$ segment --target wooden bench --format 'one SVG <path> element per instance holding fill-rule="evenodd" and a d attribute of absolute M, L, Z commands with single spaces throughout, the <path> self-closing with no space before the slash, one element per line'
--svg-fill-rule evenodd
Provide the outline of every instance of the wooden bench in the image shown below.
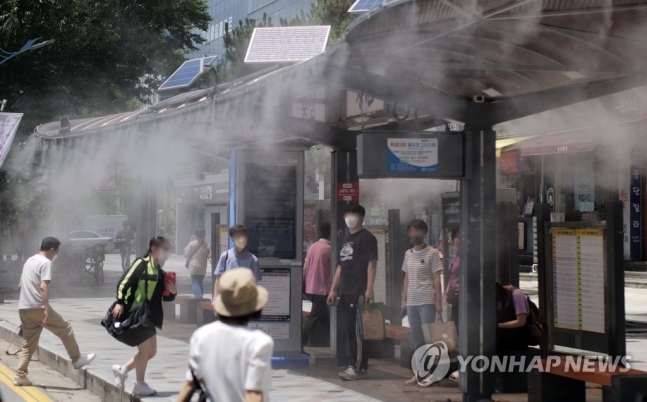
<path fill-rule="evenodd" d="M 217 317 L 215 313 L 214 308 L 210 300 L 206 300 L 200 302 L 197 307 L 197 321 L 196 323 L 198 327 L 211 323 L 216 321 Z"/>
<path fill-rule="evenodd" d="M 163 305 L 164 320 L 176 320 L 177 316 L 176 315 L 176 310 L 175 306 L 182 304 L 184 300 L 190 298 L 190 296 L 185 296 L 177 295 L 172 302 L 164 302 Z"/>
<path fill-rule="evenodd" d="M 564 355 L 561 360 L 557 366 L 552 363 L 550 369 L 546 368 L 547 362 L 542 358 L 542 366 L 546 369 L 542 372 L 533 369 L 528 378 L 528 402 L 535 402 L 549 401 L 554 402 L 582 402 L 586 400 L 585 383 L 600 384 L 603 388 L 603 402 L 630 401 L 647 401 L 647 372 L 633 369 L 622 371 L 619 367 L 608 368 L 604 371 L 599 370 L 586 372 L 575 370 L 567 365 Z"/>

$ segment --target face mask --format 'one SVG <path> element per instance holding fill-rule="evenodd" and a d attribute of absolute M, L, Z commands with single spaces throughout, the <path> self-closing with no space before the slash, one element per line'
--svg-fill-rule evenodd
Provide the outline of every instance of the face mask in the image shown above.
<path fill-rule="evenodd" d="M 355 228 L 358 224 L 358 218 L 352 217 L 347 217 L 346 219 L 345 217 L 345 222 L 348 228 L 351 229 Z"/>
<path fill-rule="evenodd" d="M 411 243 L 417 246 L 419 245 L 423 245 L 424 243 L 424 237 L 410 237 L 410 239 Z"/>
<path fill-rule="evenodd" d="M 161 262 L 165 262 L 170 257 L 170 253 L 169 251 L 161 250 L 158 255 L 158 260 Z"/>
<path fill-rule="evenodd" d="M 58 254 L 54 255 L 54 256 L 51 261 L 53 262 L 56 261 L 57 257 L 58 259 Z"/>
<path fill-rule="evenodd" d="M 235 240 L 234 243 L 237 248 L 242 249 L 246 248 L 248 239 L 247 241 L 246 237 L 241 239 Z"/>

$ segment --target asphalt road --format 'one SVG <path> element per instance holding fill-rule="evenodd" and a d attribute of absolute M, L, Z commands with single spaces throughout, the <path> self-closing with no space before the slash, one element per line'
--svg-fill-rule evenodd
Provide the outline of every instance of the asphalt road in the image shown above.
<path fill-rule="evenodd" d="M 32 361 L 29 366 L 29 377 L 35 386 L 27 387 L 15 387 L 12 383 L 14 376 L 14 369 L 18 362 L 18 357 L 4 354 L 8 346 L 7 342 L 0 340 L 0 348 L 3 352 L 0 356 L 0 401 L 6 402 L 101 402 L 99 397 L 82 388 L 73 381 L 38 361 Z M 16 347 L 12 346 L 10 352 L 16 351 Z M 38 360 L 36 355 L 33 360 Z"/>

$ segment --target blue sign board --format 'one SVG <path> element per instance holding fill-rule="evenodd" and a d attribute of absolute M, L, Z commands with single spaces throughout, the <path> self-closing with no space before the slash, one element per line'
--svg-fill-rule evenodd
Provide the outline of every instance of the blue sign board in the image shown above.
<path fill-rule="evenodd" d="M 438 171 L 438 138 L 388 138 L 388 156 L 387 160 L 389 173 L 429 173 Z"/>

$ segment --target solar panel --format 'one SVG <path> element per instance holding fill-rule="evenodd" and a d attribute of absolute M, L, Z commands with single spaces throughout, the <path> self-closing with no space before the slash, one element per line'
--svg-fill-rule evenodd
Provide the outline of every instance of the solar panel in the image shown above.
<path fill-rule="evenodd" d="M 210 67 L 215 62 L 216 58 L 215 56 L 211 56 L 203 58 L 187 60 L 157 89 L 161 91 L 188 87 L 196 81 L 205 70 L 205 67 Z"/>
<path fill-rule="evenodd" d="M 382 4 L 384 0 L 356 0 L 355 2 L 348 11 L 350 13 L 359 13 L 366 12 Z"/>
<path fill-rule="evenodd" d="M 303 26 L 299 27 L 287 27 L 255 28 L 247 52 L 245 59 L 245 63 L 295 62 L 306 60 L 323 52 L 326 46 L 330 30 L 330 26 Z"/>

